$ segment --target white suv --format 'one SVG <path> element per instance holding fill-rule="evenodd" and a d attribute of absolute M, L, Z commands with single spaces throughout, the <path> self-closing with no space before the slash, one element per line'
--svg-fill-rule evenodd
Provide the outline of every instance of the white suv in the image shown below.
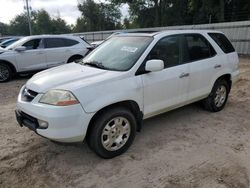
<path fill-rule="evenodd" d="M 0 49 L 0 82 L 5 82 L 10 80 L 14 74 L 19 73 L 24 73 L 36 71 L 41 70 L 60 65 L 77 60 L 82 59 L 91 47 L 90 45 L 79 37 L 74 36 L 52 35 L 39 35 L 37 36 L 33 36 L 25 37 L 4 49 Z"/>
<path fill-rule="evenodd" d="M 143 119 L 201 100 L 207 110 L 214 112 L 222 110 L 227 100 L 232 85 L 236 80 L 239 74 L 238 63 L 238 56 L 230 42 L 222 33 L 214 31 L 178 30 L 179 31 L 168 31 L 150 34 L 121 34 L 110 38 L 84 58 L 82 62 L 68 64 L 36 74 L 23 86 L 18 97 L 16 116 L 20 126 L 26 126 L 40 135 L 49 139 L 62 142 L 82 142 L 85 137 L 91 149 L 95 151 L 100 157 L 111 158 L 120 154 L 127 150 L 133 141 L 137 130 L 141 129 Z"/>

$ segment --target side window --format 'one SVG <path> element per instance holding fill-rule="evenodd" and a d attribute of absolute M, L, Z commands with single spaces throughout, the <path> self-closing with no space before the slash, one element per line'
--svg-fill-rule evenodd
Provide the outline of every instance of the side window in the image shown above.
<path fill-rule="evenodd" d="M 35 39 L 31 40 L 23 44 L 22 46 L 26 47 L 26 50 L 30 50 L 35 49 L 43 48 L 42 39 Z"/>
<path fill-rule="evenodd" d="M 229 40 L 228 40 L 226 36 L 220 33 L 208 33 L 208 34 L 218 45 L 223 51 L 224 53 L 228 53 L 235 52 L 235 50 L 233 46 Z"/>
<path fill-rule="evenodd" d="M 56 48 L 65 47 L 64 39 L 60 38 L 47 38 L 46 37 L 45 42 L 46 40 L 45 45 L 46 43 L 45 47 L 48 48 Z"/>
<path fill-rule="evenodd" d="M 70 39 L 64 39 L 65 46 L 67 46 L 67 47 L 75 45 L 79 43 L 80 42 Z"/>
<path fill-rule="evenodd" d="M 202 35 L 198 34 L 187 34 L 185 35 L 184 35 L 183 54 L 183 61 L 184 63 L 194 61 L 200 60 L 208 58 L 213 57 L 216 53 L 212 46 Z"/>
<path fill-rule="evenodd" d="M 149 54 L 147 58 L 147 60 L 155 59 L 159 59 L 164 61 L 164 67 L 166 68 L 178 65 L 180 62 L 180 37 L 178 36 L 170 36 L 160 40 L 154 47 Z"/>

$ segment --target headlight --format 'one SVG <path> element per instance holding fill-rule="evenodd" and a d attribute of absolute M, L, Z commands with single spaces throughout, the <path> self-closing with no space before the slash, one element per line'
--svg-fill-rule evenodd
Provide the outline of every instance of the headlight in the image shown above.
<path fill-rule="evenodd" d="M 50 90 L 42 96 L 39 102 L 42 103 L 53 105 L 60 106 L 67 106 L 72 105 L 80 103 L 79 102 L 75 97 L 70 91 L 62 90 Z"/>

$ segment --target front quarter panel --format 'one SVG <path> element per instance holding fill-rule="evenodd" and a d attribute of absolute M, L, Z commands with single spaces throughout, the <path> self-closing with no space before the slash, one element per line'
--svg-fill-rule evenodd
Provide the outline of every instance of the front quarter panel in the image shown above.
<path fill-rule="evenodd" d="M 120 78 L 116 80 L 110 80 L 104 83 L 105 82 L 103 82 L 83 88 L 79 89 L 76 91 L 74 93 L 78 99 L 81 103 L 84 109 L 87 113 L 91 113 L 96 112 L 100 110 L 105 107 L 115 103 L 124 101 L 129 100 L 135 101 L 139 106 L 142 112 L 143 108 L 143 94 L 142 81 L 140 76 L 133 76 L 131 77 Z"/>
<path fill-rule="evenodd" d="M 6 61 L 10 63 L 15 66 L 15 67 L 18 72 L 19 68 L 16 62 L 16 52 L 14 51 L 8 51 L 6 52 L 5 52 L 1 54 L 0 55 L 0 61 L 3 60 L 1 61 Z"/>

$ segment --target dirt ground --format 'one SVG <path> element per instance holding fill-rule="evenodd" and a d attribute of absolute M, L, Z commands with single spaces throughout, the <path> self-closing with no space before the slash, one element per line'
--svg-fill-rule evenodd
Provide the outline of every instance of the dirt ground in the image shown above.
<path fill-rule="evenodd" d="M 241 58 L 240 66 L 241 72 L 240 80 L 233 88 L 226 108 L 218 113 L 211 113 L 203 110 L 196 103 L 145 121 L 142 131 L 137 136 L 131 148 L 123 155 L 110 160 L 105 160 L 98 157 L 84 144 L 57 144 L 41 137 L 26 128 L 19 127 L 14 116 L 14 112 L 17 95 L 21 86 L 26 82 L 27 78 L 18 78 L 8 83 L 0 84 L 0 187 L 79 187 L 88 188 L 101 187 L 110 188 L 114 187 L 145 188 L 155 187 L 172 188 L 246 188 L 250 187 L 250 59 Z"/>

